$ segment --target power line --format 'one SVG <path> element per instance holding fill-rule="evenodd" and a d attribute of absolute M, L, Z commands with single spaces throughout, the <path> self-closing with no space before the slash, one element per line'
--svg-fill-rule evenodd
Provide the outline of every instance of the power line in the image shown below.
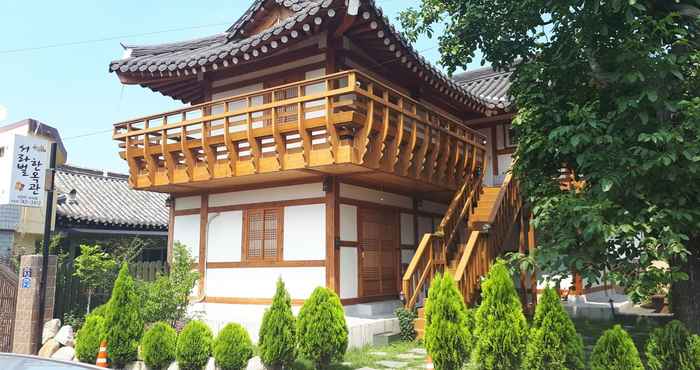
<path fill-rule="evenodd" d="M 175 28 L 144 33 L 113 36 L 96 39 L 92 39 L 68 42 L 51 44 L 39 46 L 13 49 L 0 50 L 0 54 L 7 54 L 24 52 L 69 46 L 81 45 L 100 42 L 109 41 L 133 37 L 146 36 L 165 33 L 189 30 L 205 28 L 217 26 L 227 25 L 230 23 L 218 23 L 212 24 Z"/>

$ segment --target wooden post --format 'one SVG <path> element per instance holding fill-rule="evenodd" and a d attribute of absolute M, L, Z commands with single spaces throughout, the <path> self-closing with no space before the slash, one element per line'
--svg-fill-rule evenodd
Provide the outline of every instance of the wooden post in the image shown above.
<path fill-rule="evenodd" d="M 535 250 L 535 236 L 534 229 L 532 226 L 532 214 L 530 214 L 528 218 L 529 218 L 528 223 L 528 243 L 529 255 L 532 256 Z M 537 303 L 537 272 L 536 268 L 534 268 L 531 277 L 531 289 L 533 310 Z"/>
<path fill-rule="evenodd" d="M 519 252 L 521 255 L 525 255 L 527 246 L 527 228 L 527 224 L 525 212 L 521 212 L 520 218 L 518 216 L 519 228 Z M 527 296 L 526 275 L 525 271 L 520 270 L 520 281 L 521 299 L 524 307 L 527 307 Z"/>
<path fill-rule="evenodd" d="M 337 178 L 333 177 L 326 177 L 323 183 L 323 187 L 326 194 L 325 199 L 326 235 L 326 287 L 333 290 L 339 294 L 339 287 L 337 275 L 338 260 L 335 245 L 338 238 L 339 225 L 338 208 L 338 185 Z"/>

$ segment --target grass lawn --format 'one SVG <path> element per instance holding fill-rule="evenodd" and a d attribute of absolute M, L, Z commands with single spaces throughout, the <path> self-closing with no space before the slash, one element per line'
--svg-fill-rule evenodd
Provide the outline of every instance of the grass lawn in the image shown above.
<path fill-rule="evenodd" d="M 360 349 L 351 349 L 346 354 L 343 363 L 333 365 L 329 369 L 338 370 L 357 369 L 367 367 L 377 369 L 387 368 L 390 366 L 385 366 L 379 363 L 383 361 L 393 361 L 405 363 L 403 369 L 410 369 L 425 368 L 425 355 L 417 354 L 411 351 L 425 348 L 417 342 L 408 342 L 398 341 L 385 346 L 367 346 Z M 299 360 L 291 367 L 296 370 L 309 370 L 314 369 L 313 365 L 309 362 L 304 360 Z"/>

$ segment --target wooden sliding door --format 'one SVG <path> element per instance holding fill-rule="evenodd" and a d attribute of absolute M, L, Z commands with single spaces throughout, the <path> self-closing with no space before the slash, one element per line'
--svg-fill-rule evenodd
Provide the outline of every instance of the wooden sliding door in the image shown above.
<path fill-rule="evenodd" d="M 398 217 L 395 212 L 377 208 L 359 208 L 359 230 L 360 252 L 359 275 L 360 297 L 398 295 L 398 272 L 399 268 L 398 249 Z"/>

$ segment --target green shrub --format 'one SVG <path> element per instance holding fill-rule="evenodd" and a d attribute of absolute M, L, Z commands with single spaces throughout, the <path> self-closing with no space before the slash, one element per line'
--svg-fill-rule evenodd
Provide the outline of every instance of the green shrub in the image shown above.
<path fill-rule="evenodd" d="M 529 337 L 523 364 L 523 369 L 539 370 L 546 369 L 576 370 L 585 368 L 582 337 L 576 332 L 575 326 L 562 306 L 557 292 L 552 288 L 546 288 L 537 306 Z"/>
<path fill-rule="evenodd" d="M 693 354 L 691 335 L 684 325 L 679 320 L 673 320 L 663 327 L 655 329 L 651 334 L 645 348 L 648 368 L 652 370 L 695 370 L 695 361 Z"/>
<path fill-rule="evenodd" d="M 448 274 L 441 275 L 437 274 L 431 283 L 425 308 L 425 345 L 436 369 L 445 370 L 460 369 L 464 363 L 469 361 L 470 347 L 472 340 L 470 329 L 472 325 L 468 320 L 467 311 L 463 298 L 458 290 L 453 278 Z"/>
<path fill-rule="evenodd" d="M 296 336 L 295 319 L 292 312 L 290 297 L 281 278 L 277 282 L 277 288 L 273 300 L 272 305 L 265 311 L 259 333 L 259 339 L 258 343 L 260 351 L 260 356 L 263 364 L 269 368 L 279 368 L 288 367 L 295 361 L 296 353 Z"/>
<path fill-rule="evenodd" d="M 144 330 L 144 325 L 141 318 L 140 305 L 133 280 L 129 273 L 128 266 L 125 262 L 119 271 L 105 315 L 105 338 L 108 343 L 108 353 L 115 367 L 119 368 L 124 366 L 126 363 L 137 360 L 138 345 Z"/>
<path fill-rule="evenodd" d="M 612 329 L 606 330 L 603 334 L 597 341 L 592 351 L 589 367 L 593 370 L 644 370 L 639 354 L 632 339 L 626 331 L 619 325 L 615 325 Z"/>
<path fill-rule="evenodd" d="M 525 349 L 528 332 L 527 324 L 518 295 L 509 272 L 503 260 L 498 260 L 491 268 L 482 284 L 482 302 L 476 312 L 474 336 L 476 340 L 473 354 L 474 362 L 479 364 L 482 369 L 519 369 Z"/>
<path fill-rule="evenodd" d="M 180 369 L 185 370 L 200 370 L 206 365 L 212 352 L 212 347 L 213 341 L 212 332 L 206 324 L 197 320 L 193 320 L 186 325 L 178 337 L 176 351 L 176 358 Z"/>
<path fill-rule="evenodd" d="M 319 286 L 305 302 L 300 311 L 297 322 L 297 335 L 300 355 L 313 362 L 316 368 L 327 368 L 331 363 L 342 360 L 348 345 L 348 331 L 342 306 L 338 297 L 333 291 Z"/>
<path fill-rule="evenodd" d="M 100 343 L 103 338 L 104 332 L 104 319 L 102 316 L 94 314 L 87 315 L 84 324 L 78 331 L 77 330 L 75 348 L 76 356 L 81 362 L 95 364 L 97 355 L 99 350 Z"/>
<path fill-rule="evenodd" d="M 98 315 L 104 317 L 106 316 L 107 307 L 108 307 L 107 303 L 105 303 L 92 309 L 90 314 L 93 315 Z"/>
<path fill-rule="evenodd" d="M 395 310 L 395 314 L 398 318 L 400 330 L 400 336 L 403 341 L 412 341 L 416 339 L 415 322 L 417 318 L 417 313 L 413 310 L 409 310 L 403 307 L 401 307 Z"/>
<path fill-rule="evenodd" d="M 176 348 L 177 334 L 175 330 L 168 324 L 164 322 L 157 322 L 148 330 L 144 334 L 141 344 L 141 348 L 144 362 L 150 369 L 161 369 L 165 368 L 174 361 Z"/>
<path fill-rule="evenodd" d="M 234 323 L 229 323 L 221 330 L 214 342 L 213 351 L 213 355 L 215 359 L 216 366 L 222 370 L 237 370 L 246 368 L 249 360 L 253 357 L 253 348 L 251 340 L 246 330 L 241 325 Z"/>
<path fill-rule="evenodd" d="M 700 336 L 698 335 L 691 335 L 690 344 L 691 351 L 691 355 L 696 369 L 700 369 Z"/>

